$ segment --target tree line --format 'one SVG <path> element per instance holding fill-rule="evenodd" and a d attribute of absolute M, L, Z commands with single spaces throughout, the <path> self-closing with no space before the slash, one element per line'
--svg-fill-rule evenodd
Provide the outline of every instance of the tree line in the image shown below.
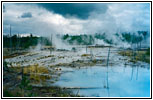
<path fill-rule="evenodd" d="M 29 48 L 31 46 L 36 46 L 37 44 L 46 45 L 50 45 L 52 44 L 49 38 L 45 37 L 38 37 L 32 35 L 32 34 L 29 36 L 25 37 L 21 37 L 17 35 L 14 35 L 10 37 L 6 35 L 3 35 L 3 47 L 10 48 Z M 73 35 L 67 34 L 60 36 L 62 37 L 57 37 L 59 38 L 64 42 L 66 42 L 73 45 L 75 44 L 76 45 L 91 45 L 95 44 L 95 39 L 99 39 L 104 41 L 105 43 L 110 44 L 116 44 L 113 41 L 113 39 L 108 39 L 107 34 L 105 33 L 96 33 L 92 35 L 87 34 L 79 35 Z M 137 34 L 133 33 L 124 32 L 120 34 L 119 33 L 115 33 L 116 38 L 119 38 L 122 42 L 126 42 L 130 44 L 136 44 L 140 46 L 142 41 L 147 39 L 147 35 L 150 34 L 146 31 L 138 31 Z"/>
<path fill-rule="evenodd" d="M 20 48 L 25 49 L 30 47 L 31 46 L 35 46 L 40 43 L 40 44 L 45 45 L 50 45 L 51 43 L 49 39 L 45 37 L 37 37 L 32 35 L 32 34 L 29 36 L 25 37 L 21 37 L 15 34 L 16 35 L 11 36 L 11 37 L 7 35 L 3 35 L 3 47 L 6 48 L 10 48 L 19 49 Z"/>

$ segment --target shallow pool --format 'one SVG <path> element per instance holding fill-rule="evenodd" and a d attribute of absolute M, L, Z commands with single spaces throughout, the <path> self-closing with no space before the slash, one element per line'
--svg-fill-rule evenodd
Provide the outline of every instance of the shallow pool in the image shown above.
<path fill-rule="evenodd" d="M 62 87 L 71 88 L 73 88 L 71 90 L 76 94 L 92 97 L 150 97 L 150 70 L 149 66 L 151 65 L 147 64 L 143 65 L 143 67 L 139 65 L 131 66 L 133 65 L 128 65 L 126 66 L 122 64 L 123 65 L 113 66 L 109 66 L 108 69 L 108 82 L 107 79 L 107 67 L 105 66 L 98 66 L 78 68 L 68 68 L 64 67 L 62 68 L 63 74 L 60 76 L 59 81 L 55 82 L 54 85 Z M 107 85 L 108 83 L 108 87 L 107 89 Z"/>

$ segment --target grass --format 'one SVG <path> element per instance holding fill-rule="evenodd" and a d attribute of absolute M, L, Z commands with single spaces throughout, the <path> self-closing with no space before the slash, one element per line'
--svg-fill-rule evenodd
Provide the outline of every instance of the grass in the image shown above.
<path fill-rule="evenodd" d="M 49 71 L 46 67 L 42 66 L 40 66 L 37 64 L 33 65 L 31 65 L 27 67 L 24 67 L 23 72 L 25 74 L 34 73 L 47 74 L 49 73 Z"/>
<path fill-rule="evenodd" d="M 150 49 L 147 50 L 139 51 L 132 52 L 131 50 L 122 51 L 118 53 L 123 56 L 128 56 L 130 58 L 129 62 L 133 62 L 136 63 L 138 61 L 142 61 L 148 63 L 150 63 Z M 133 56 L 134 55 L 136 56 Z"/>
<path fill-rule="evenodd" d="M 5 81 L 3 81 L 3 96 L 6 97 L 77 97 L 80 95 L 76 95 L 72 94 L 72 92 L 66 89 L 64 89 L 57 87 L 54 86 L 48 87 L 44 85 L 43 86 L 43 87 L 32 86 L 30 83 L 34 81 L 35 82 L 45 82 L 42 84 L 45 84 L 46 80 L 52 78 L 46 74 L 51 74 L 49 70 L 45 67 L 44 66 L 40 66 L 37 64 L 29 66 L 23 68 L 24 75 L 22 80 L 22 78 L 18 79 L 17 77 L 22 75 L 18 75 L 18 73 L 21 73 L 22 69 L 22 67 L 12 67 L 9 72 L 5 71 L 4 74 L 5 77 L 9 76 L 13 76 L 14 77 L 9 77 L 9 80 Z M 16 83 L 19 85 L 14 85 L 14 83 Z M 44 74 L 46 75 L 41 75 Z"/>
<path fill-rule="evenodd" d="M 50 73 L 50 71 L 48 70 L 49 69 L 43 66 L 40 66 L 37 64 L 33 65 L 32 65 L 25 67 L 23 67 L 23 73 L 26 77 L 27 75 L 30 81 L 30 83 L 37 83 L 44 82 L 48 79 L 51 79 L 51 75 L 49 75 Z M 22 71 L 22 67 L 18 66 L 19 67 L 9 67 L 9 70 L 13 72 L 14 73 L 21 73 Z M 16 77 L 18 78 L 16 79 L 22 79 L 21 75 Z"/>
<path fill-rule="evenodd" d="M 48 70 L 49 69 L 43 66 L 40 66 L 37 64 L 34 65 L 31 65 L 27 67 L 25 67 L 23 68 L 23 72 L 25 75 L 29 75 L 30 80 L 31 80 L 35 83 L 39 83 L 43 81 L 47 81 L 46 80 L 51 78 L 51 76 L 49 74 L 50 71 Z"/>
<path fill-rule="evenodd" d="M 34 81 L 35 83 L 39 83 L 47 80 L 48 79 L 52 78 L 51 77 L 50 75 L 46 75 L 34 74 L 30 74 L 30 80 Z"/>
<path fill-rule="evenodd" d="M 18 88 L 14 89 L 15 90 L 10 90 L 5 86 L 3 86 L 3 96 L 6 97 L 22 97 L 24 95 L 19 91 L 22 91 Z"/>
<path fill-rule="evenodd" d="M 8 55 L 3 56 L 3 59 L 6 59 L 15 57 L 20 55 L 24 55 L 28 53 L 29 52 L 23 52 L 21 53 L 15 53 Z"/>
<path fill-rule="evenodd" d="M 89 54 L 82 54 L 81 57 L 92 56 Z"/>

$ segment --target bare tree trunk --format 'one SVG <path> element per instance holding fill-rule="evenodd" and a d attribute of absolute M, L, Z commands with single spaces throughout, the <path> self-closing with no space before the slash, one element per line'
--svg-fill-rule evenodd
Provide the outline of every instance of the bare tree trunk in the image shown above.
<path fill-rule="evenodd" d="M 125 47 L 123 44 L 123 49 L 124 55 L 123 53 L 124 61 L 124 65 L 126 65 L 125 58 L 126 54 Z"/>
<path fill-rule="evenodd" d="M 86 46 L 86 55 L 87 53 L 87 44 Z"/>
<path fill-rule="evenodd" d="M 41 51 L 42 49 L 42 35 L 41 37 Z"/>
<path fill-rule="evenodd" d="M 108 67 L 109 61 L 110 51 L 110 47 L 109 47 L 107 60 L 107 88 L 109 88 L 108 85 L 109 87 L 108 80 Z"/>
<path fill-rule="evenodd" d="M 109 96 L 109 87 L 108 74 L 108 69 L 109 61 L 110 51 L 111 43 L 108 51 L 107 64 L 107 86 L 108 98 Z"/>
<path fill-rule="evenodd" d="M 134 50 L 135 52 L 133 44 L 134 45 L 133 43 L 134 41 L 134 32 L 133 34 L 132 38 L 132 42 L 131 42 L 133 47 L 131 47 L 132 49 L 132 61 L 134 61 L 135 56 L 134 52 L 135 54 Z"/>
<path fill-rule="evenodd" d="M 20 47 L 20 37 L 18 33 L 18 51 Z"/>
<path fill-rule="evenodd" d="M 92 48 L 91 46 L 90 51 L 91 58 L 90 58 L 92 62 L 93 57 Z"/>
<path fill-rule="evenodd" d="M 11 29 L 11 24 L 10 26 L 10 55 L 12 52 L 12 42 Z"/>
<path fill-rule="evenodd" d="M 77 90 L 76 96 L 78 96 L 80 88 L 79 90 L 78 88 L 78 92 Z"/>
<path fill-rule="evenodd" d="M 141 47 L 141 41 L 140 43 L 140 49 Z"/>
<path fill-rule="evenodd" d="M 51 51 L 52 47 L 52 33 L 50 38 L 51 42 L 51 44 L 50 51 L 50 55 L 52 53 L 52 49 Z"/>

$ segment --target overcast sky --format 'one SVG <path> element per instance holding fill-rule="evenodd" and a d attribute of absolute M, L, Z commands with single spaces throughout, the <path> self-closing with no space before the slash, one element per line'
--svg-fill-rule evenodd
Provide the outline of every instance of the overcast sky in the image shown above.
<path fill-rule="evenodd" d="M 66 34 L 64 33 L 75 34 L 86 34 L 101 33 L 105 32 L 105 33 L 109 34 L 117 32 L 134 32 L 140 30 L 150 31 L 150 4 L 148 3 L 94 3 L 23 3 L 25 4 L 17 3 L 18 4 L 12 3 L 3 3 L 3 30 L 4 34 L 8 34 L 9 32 L 9 25 L 11 24 L 12 28 L 12 32 L 13 34 L 20 33 L 32 33 L 36 35 L 41 35 L 43 34 L 47 36 L 48 34 L 53 33 Z"/>

